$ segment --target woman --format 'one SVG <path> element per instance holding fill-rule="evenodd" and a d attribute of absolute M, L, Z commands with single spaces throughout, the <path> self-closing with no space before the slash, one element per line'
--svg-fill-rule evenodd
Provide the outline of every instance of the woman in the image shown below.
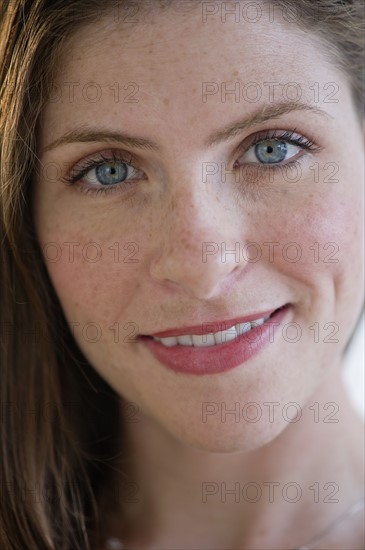
<path fill-rule="evenodd" d="M 361 1 L 194 2 L 124 2 L 21 0 L 3 3 L 1 14 L 1 229 L 2 233 L 1 384 L 2 420 L 0 546 L 7 549 L 206 548 L 223 549 L 363 548 L 363 425 L 351 407 L 341 379 L 342 359 L 362 310 L 363 300 L 363 9 Z"/>

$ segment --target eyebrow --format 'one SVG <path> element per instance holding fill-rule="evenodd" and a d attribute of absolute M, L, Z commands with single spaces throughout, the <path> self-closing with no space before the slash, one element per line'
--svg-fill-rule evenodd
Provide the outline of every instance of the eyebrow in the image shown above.
<path fill-rule="evenodd" d="M 296 111 L 309 111 L 324 116 L 322 117 L 334 118 L 328 113 L 318 108 L 305 103 L 290 101 L 291 102 L 279 103 L 267 106 L 267 105 L 264 106 L 249 117 L 228 126 L 222 130 L 215 132 L 207 138 L 206 145 L 209 147 L 227 140 L 233 137 L 254 125 L 262 124 L 267 121 L 279 118 L 286 114 Z"/>
<path fill-rule="evenodd" d="M 261 124 L 269 120 L 277 119 L 286 114 L 296 111 L 309 111 L 329 118 L 333 118 L 329 113 L 311 105 L 294 101 L 263 106 L 250 116 L 242 120 L 236 122 L 218 131 L 212 133 L 205 142 L 206 147 L 211 147 L 221 142 L 226 141 L 249 128 L 255 125 Z M 137 149 L 158 151 L 160 149 L 157 143 L 147 138 L 130 136 L 122 132 L 117 132 L 102 128 L 96 128 L 85 125 L 69 131 L 42 149 L 41 153 L 48 151 L 65 144 L 80 142 L 109 142 Z"/>

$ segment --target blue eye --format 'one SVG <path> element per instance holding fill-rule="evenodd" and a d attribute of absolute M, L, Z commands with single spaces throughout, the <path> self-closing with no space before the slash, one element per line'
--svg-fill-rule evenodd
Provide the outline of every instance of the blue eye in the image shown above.
<path fill-rule="evenodd" d="M 73 185 L 79 181 L 82 181 L 82 187 L 79 183 L 80 190 L 81 188 L 86 192 L 97 192 L 98 194 L 102 192 L 113 191 L 119 188 L 126 187 L 133 182 L 145 178 L 145 174 L 134 166 L 132 158 L 119 158 L 119 154 L 113 152 L 109 157 L 99 153 L 98 158 L 85 159 L 79 167 L 75 167 L 70 175 L 61 179 L 69 185 Z"/>
<path fill-rule="evenodd" d="M 110 162 L 108 163 L 104 163 L 99 165 L 94 168 L 95 174 L 95 178 L 88 178 L 88 183 L 93 183 L 105 185 L 105 186 L 112 185 L 119 183 L 127 179 L 128 173 L 128 165 L 123 162 Z M 90 170 L 91 173 L 94 170 Z M 93 179 L 95 181 L 89 181 Z M 131 171 L 133 172 L 133 167 Z"/>
<path fill-rule="evenodd" d="M 256 135 L 249 145 L 245 147 L 244 153 L 240 158 L 241 163 L 246 163 L 262 165 L 270 165 L 273 169 L 276 165 L 285 164 L 289 164 L 290 159 L 296 159 L 300 151 L 309 150 L 315 151 L 319 149 L 312 140 L 308 139 L 303 136 L 295 137 L 295 130 L 281 132 L 278 136 L 278 131 L 262 133 Z M 290 161 L 295 163 L 295 160 Z"/>
<path fill-rule="evenodd" d="M 277 140 L 267 140 L 255 145 L 255 154 L 258 160 L 263 163 L 276 163 L 285 160 L 288 150 L 286 142 Z"/>
<path fill-rule="evenodd" d="M 275 165 L 289 160 L 297 155 L 305 147 L 298 144 L 291 143 L 287 140 L 271 139 L 264 139 L 255 144 L 252 144 L 240 158 L 241 162 L 268 165 Z"/>

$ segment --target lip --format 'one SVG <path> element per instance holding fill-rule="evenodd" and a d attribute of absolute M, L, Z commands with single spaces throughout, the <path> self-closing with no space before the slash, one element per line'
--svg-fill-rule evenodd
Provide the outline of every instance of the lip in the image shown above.
<path fill-rule="evenodd" d="M 139 339 L 159 362 L 169 369 L 177 373 L 200 375 L 207 375 L 223 373 L 233 369 L 246 362 L 271 343 L 275 343 L 275 331 L 282 323 L 292 309 L 292 304 L 287 304 L 279 309 L 263 324 L 253 328 L 248 332 L 229 342 L 215 346 L 198 348 L 198 347 L 176 345 L 172 347 L 167 347 L 150 337 L 141 335 Z M 260 317 L 249 316 L 253 320 Z M 179 331 L 177 334 L 182 335 Z"/>
<path fill-rule="evenodd" d="M 204 322 L 199 325 L 173 329 L 151 334 L 150 336 L 161 338 L 176 336 L 193 335 L 201 335 L 226 330 L 239 323 L 243 323 L 256 320 L 270 315 L 279 308 L 275 308 L 269 310 L 248 315 L 244 317 L 239 317 L 232 319 L 221 321 Z"/>

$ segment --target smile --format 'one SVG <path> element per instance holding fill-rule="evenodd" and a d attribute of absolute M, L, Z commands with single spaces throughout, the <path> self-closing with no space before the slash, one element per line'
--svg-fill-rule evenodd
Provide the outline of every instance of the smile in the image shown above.
<path fill-rule="evenodd" d="M 288 318 L 294 307 L 290 304 L 286 304 L 270 313 L 266 312 L 259 317 L 245 322 L 231 324 L 231 322 L 206 324 L 199 327 L 193 327 L 168 331 L 159 335 L 139 336 L 140 341 L 157 360 L 168 369 L 181 374 L 209 375 L 222 373 L 233 369 L 241 365 L 270 345 L 275 345 L 275 330 Z M 230 327 L 223 330 L 208 331 L 213 326 L 215 330 L 220 327 Z M 199 330 L 200 334 L 194 334 Z M 196 328 L 192 332 L 191 328 Z"/>
<path fill-rule="evenodd" d="M 238 323 L 225 330 L 212 333 L 207 333 L 199 335 L 194 334 L 190 335 L 182 335 L 163 338 L 153 337 L 154 340 L 159 342 L 166 347 L 171 347 L 179 345 L 181 346 L 208 347 L 221 345 L 231 341 L 237 340 L 238 337 L 249 332 L 256 327 L 261 325 L 271 317 L 272 314 L 265 317 L 259 318 L 250 322 Z"/>

